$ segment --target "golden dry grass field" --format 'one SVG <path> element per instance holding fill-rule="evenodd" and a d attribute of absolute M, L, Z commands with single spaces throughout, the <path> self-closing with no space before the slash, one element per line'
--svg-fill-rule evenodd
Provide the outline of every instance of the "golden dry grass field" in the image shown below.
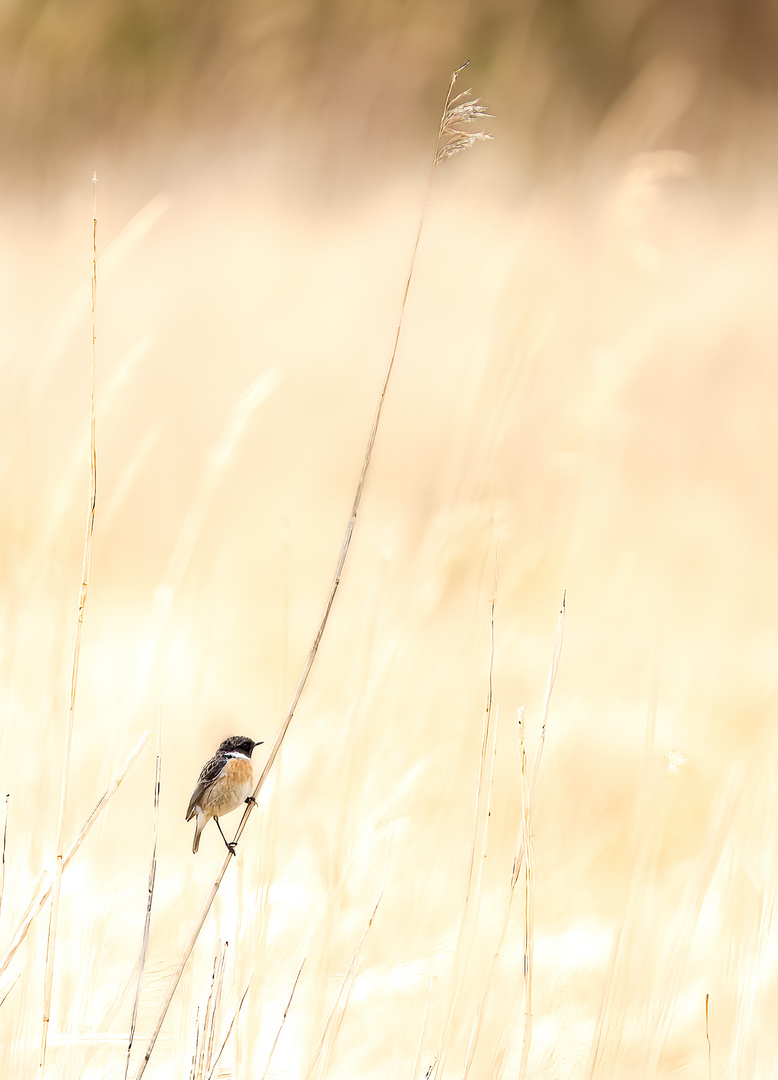
<path fill-rule="evenodd" d="M 228 942 L 213 1041 L 220 1046 L 247 985 L 245 1001 L 213 1075 L 328 1080 L 533 1077 L 539 1080 L 771 1077 L 778 1071 L 776 651 L 778 198 L 767 174 L 743 191 L 715 185 L 690 153 L 664 150 L 597 158 L 562 182 L 520 183 L 515 161 L 495 140 L 444 163 L 434 181 L 391 383 L 344 578 L 306 690 L 174 997 L 145 1076 L 208 1075 L 195 1044 L 221 943 Z M 317 193 L 258 154 L 236 149 L 214 158 L 194 150 L 157 184 L 153 155 L 99 160 L 96 337 L 97 494 L 92 565 L 83 628 L 64 842 L 66 849 L 144 731 L 153 735 L 63 875 L 45 1077 L 123 1077 L 154 837 L 152 808 L 157 737 L 161 731 L 161 787 L 155 894 L 130 1075 L 135 1076 L 175 965 L 225 853 L 213 824 L 193 857 L 185 810 L 200 767 L 222 738 L 237 731 L 265 741 L 253 755 L 257 776 L 287 709 L 328 595 L 392 341 L 426 182 L 424 161 L 360 188 Z M 4 955 L 44 872 L 53 871 L 89 474 L 91 186 L 87 175 L 42 195 L 17 191 L 0 210 L 0 636 L 1 794 L 7 793 L 0 951 Z M 48 904 L 0 977 L 0 1076 L 12 1080 L 39 1075 Z M 516 713 L 523 706 L 531 772 L 564 590 L 567 619 L 537 788 L 524 808 Z M 531 879 L 510 883 L 524 813 L 531 819 Z M 484 715 L 490 676 L 490 607 L 497 558 L 491 725 L 482 762 Z M 524 972 L 531 958 L 531 1015 Z"/>

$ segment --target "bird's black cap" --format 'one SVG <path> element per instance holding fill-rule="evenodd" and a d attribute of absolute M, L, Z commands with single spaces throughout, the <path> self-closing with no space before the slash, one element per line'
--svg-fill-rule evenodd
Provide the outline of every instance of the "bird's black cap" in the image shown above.
<path fill-rule="evenodd" d="M 220 744 L 217 753 L 222 754 L 237 753 L 244 754 L 250 758 L 255 747 L 261 745 L 262 741 L 255 741 L 249 737 L 236 735 L 223 740 Z"/>

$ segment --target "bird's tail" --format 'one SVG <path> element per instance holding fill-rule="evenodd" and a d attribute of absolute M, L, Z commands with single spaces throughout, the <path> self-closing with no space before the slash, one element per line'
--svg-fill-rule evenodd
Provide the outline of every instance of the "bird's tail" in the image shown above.
<path fill-rule="evenodd" d="M 200 837 L 207 820 L 204 815 L 198 813 L 196 819 L 196 825 L 192 849 L 193 853 L 196 854 L 199 848 Z"/>

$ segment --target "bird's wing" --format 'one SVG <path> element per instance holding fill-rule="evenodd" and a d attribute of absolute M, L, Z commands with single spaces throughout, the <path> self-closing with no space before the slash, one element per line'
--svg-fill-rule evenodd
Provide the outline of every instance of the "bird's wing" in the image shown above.
<path fill-rule="evenodd" d="M 216 755 L 208 761 L 201 771 L 197 784 L 192 794 L 187 811 L 186 820 L 190 820 L 194 815 L 196 808 L 208 786 L 220 776 L 229 760 L 227 755 Z"/>

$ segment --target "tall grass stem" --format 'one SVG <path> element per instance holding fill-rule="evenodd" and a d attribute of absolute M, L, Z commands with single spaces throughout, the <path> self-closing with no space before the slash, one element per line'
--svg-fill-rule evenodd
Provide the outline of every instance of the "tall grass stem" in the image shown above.
<path fill-rule="evenodd" d="M 0 916 L 2 912 L 2 904 L 4 892 L 6 864 L 7 832 L 8 812 L 10 794 L 6 794 L 5 803 L 2 848 L 2 857 L 0 863 Z"/>
<path fill-rule="evenodd" d="M 235 833 L 233 843 L 238 842 L 279 752 L 314 663 L 342 577 L 355 526 L 385 399 L 397 352 L 411 283 L 424 224 L 427 205 L 436 169 L 440 162 L 441 141 L 447 136 L 446 124 L 450 119 L 453 88 L 461 68 L 452 75 L 439 128 L 434 155 L 403 292 L 399 315 L 391 351 L 368 440 L 352 507 L 334 576 L 317 631 L 289 707 L 253 793 L 253 801 L 248 804 Z M 211 887 L 171 979 L 135 1080 L 141 1080 L 184 969 L 219 889 L 232 857 L 228 853 Z M 471 117 L 464 117 L 462 122 L 467 122 Z"/>
<path fill-rule="evenodd" d="M 525 853 L 524 865 L 525 883 L 524 956 L 523 972 L 524 976 L 524 1019 L 519 1076 L 519 1080 L 525 1080 L 527 1074 L 529 1054 L 531 1044 L 533 1019 L 532 1008 L 532 991 L 534 936 L 534 912 L 533 847 L 531 831 L 531 812 L 530 795 L 527 771 L 527 760 L 523 712 L 520 712 L 518 728 L 521 777 L 522 816 Z"/>
<path fill-rule="evenodd" d="M 62 859 L 62 872 L 66 869 L 130 769 L 137 759 L 151 736 L 151 731 L 145 731 L 82 827 Z M 51 895 L 54 883 L 50 880 L 48 886 L 44 887 L 46 876 L 44 872 L 41 877 L 26 911 L 20 922 L 0 963 L 0 976 L 4 973 L 26 936 L 33 921 L 43 908 Z"/>
<path fill-rule="evenodd" d="M 439 1046 L 432 1073 L 433 1078 L 442 1075 L 453 1017 L 460 990 L 461 976 L 469 958 L 471 938 L 469 931 L 471 896 L 479 893 L 483 859 L 478 860 L 476 872 L 476 852 L 481 823 L 483 818 L 483 834 L 482 845 L 484 852 L 489 819 L 488 806 L 491 796 L 491 775 L 489 780 L 486 815 L 483 809 L 483 795 L 487 765 L 491 758 L 493 776 L 494 752 L 489 753 L 490 749 L 495 641 L 495 609 L 499 570 L 499 548 L 495 558 L 495 569 L 490 611 L 490 647 L 486 698 L 482 728 L 481 752 L 473 815 L 473 832 L 465 893 L 454 949 L 449 1000 Z M 474 875 L 476 879 L 476 889 L 472 889 Z"/>
<path fill-rule="evenodd" d="M 420 1033 L 413 1068 L 411 1075 L 411 1080 L 417 1080 L 422 1057 L 424 1041 L 426 1033 L 430 1002 L 437 976 L 433 975 L 430 978 L 430 982 L 426 998 Z"/>
<path fill-rule="evenodd" d="M 330 1052 L 334 1038 L 341 1024 L 354 978 L 362 946 L 365 938 L 372 925 L 383 895 L 383 888 L 377 899 L 352 956 L 350 963 L 342 980 L 334 1002 L 323 1028 L 317 1051 L 305 1075 L 305 1080 L 310 1080 L 315 1074 L 317 1066 L 324 1055 L 325 1051 Z M 326 1073 L 326 1068 L 322 1068 L 321 1073 L 323 1077 Z"/>
<path fill-rule="evenodd" d="M 274 1052 L 276 1048 L 291 1005 L 300 976 L 307 957 L 304 955 L 300 960 L 294 980 L 282 1017 L 267 1059 L 266 1065 L 261 1080 L 266 1080 Z"/>
<path fill-rule="evenodd" d="M 708 1080 L 711 1080 L 712 1074 L 712 1050 L 709 1029 L 709 993 L 706 993 L 705 1002 L 705 1026 L 707 1046 Z"/>
<path fill-rule="evenodd" d="M 210 1072 L 216 1025 L 221 999 L 228 944 L 225 940 L 218 961 L 218 969 L 216 973 L 215 986 L 212 987 L 212 996 L 213 1000 L 209 999 L 204 1030 L 204 1039 L 207 1030 L 207 1046 L 204 1041 L 204 1063 L 199 1076 L 204 1079 L 206 1072 Z"/>
<path fill-rule="evenodd" d="M 207 1078 L 207 1080 L 213 1080 L 220 1059 L 229 1040 L 233 1028 L 237 1020 L 247 996 L 253 974 L 253 970 L 249 976 L 243 993 L 218 1052 L 214 1060 Z M 285 1020 L 286 1012 L 283 1016 Z"/>
<path fill-rule="evenodd" d="M 86 603 L 90 574 L 96 503 L 95 373 L 96 369 L 96 308 L 97 274 L 96 238 L 97 230 L 97 175 L 93 174 L 94 200 L 93 209 L 92 252 L 91 321 L 90 437 L 90 479 L 89 500 L 82 567 L 82 575 L 73 647 L 71 670 L 70 701 L 67 721 L 56 842 L 56 861 L 52 902 L 46 952 L 43 1013 L 39 1062 L 40 1069 L 44 1069 L 51 1007 L 55 951 L 63 865 L 63 834 L 68 795 L 77 685 L 84 613 Z"/>
<path fill-rule="evenodd" d="M 157 853 L 159 830 L 159 804 L 161 784 L 161 708 L 158 724 L 158 740 L 153 801 L 153 844 L 148 883 L 146 913 L 137 973 L 136 986 L 131 1018 L 125 1069 L 125 1080 L 127 1080 L 137 1018 L 143 974 L 148 951 L 152 905 L 156 875 Z"/>

